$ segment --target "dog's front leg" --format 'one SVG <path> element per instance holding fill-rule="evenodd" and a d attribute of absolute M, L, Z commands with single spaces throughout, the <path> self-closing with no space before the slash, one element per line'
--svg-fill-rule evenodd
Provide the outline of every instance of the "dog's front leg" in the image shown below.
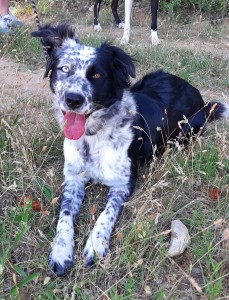
<path fill-rule="evenodd" d="M 61 205 L 60 214 L 57 226 L 55 239 L 49 259 L 49 264 L 50 270 L 54 272 L 56 275 L 60 276 L 64 274 L 66 270 L 73 266 L 73 261 L 74 237 L 74 231 L 73 224 L 76 217 L 79 211 L 82 201 L 84 197 L 84 183 L 79 179 L 65 181 L 65 185 L 61 197 Z"/>
<path fill-rule="evenodd" d="M 103 257 L 106 255 L 109 248 L 109 243 L 112 231 L 117 220 L 121 212 L 123 204 L 131 193 L 130 187 L 126 186 L 119 188 L 110 188 L 107 198 L 107 203 L 105 208 L 98 218 L 92 231 L 90 234 L 83 252 L 83 256 L 85 259 L 85 265 L 88 267 L 93 264 L 95 257 Z"/>

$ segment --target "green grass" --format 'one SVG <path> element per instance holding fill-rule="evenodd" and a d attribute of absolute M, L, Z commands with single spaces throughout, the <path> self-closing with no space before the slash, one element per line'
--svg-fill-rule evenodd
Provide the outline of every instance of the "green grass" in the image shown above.
<path fill-rule="evenodd" d="M 174 259 L 186 274 L 193 277 L 203 290 L 203 298 L 213 300 L 229 296 L 228 285 L 229 272 L 228 263 L 228 254 L 221 238 L 222 229 L 229 226 L 228 171 L 229 164 L 228 141 L 228 126 L 223 122 L 210 126 L 204 136 L 182 151 L 170 151 L 156 164 L 156 168 L 150 167 L 141 170 L 139 180 L 134 194 L 126 204 L 112 236 L 110 251 L 104 260 L 96 259 L 96 264 L 88 270 L 84 268 L 81 254 L 93 222 L 90 213 L 90 208 L 95 204 L 97 217 L 103 208 L 107 189 L 99 185 L 95 186 L 89 185 L 86 190 L 86 197 L 75 226 L 75 265 L 64 278 L 51 277 L 48 272 L 47 261 L 55 231 L 59 207 L 59 202 L 51 201 L 61 193 L 63 160 L 62 151 L 62 137 L 50 111 L 50 102 L 42 96 L 38 96 L 28 91 L 29 95 L 22 94 L 19 85 L 15 94 L 11 87 L 0 82 L 0 236 L 0 299 L 91 299 L 111 300 L 172 299 L 187 299 L 190 294 L 200 297 L 196 290 L 177 268 L 167 257 L 170 235 L 165 231 L 170 229 L 171 221 L 178 218 L 186 225 L 193 241 L 185 253 Z M 165 43 L 153 49 L 147 39 L 141 38 L 137 40 L 133 37 L 132 44 L 123 48 L 138 60 L 137 66 L 138 77 L 152 69 L 162 68 L 186 79 L 199 88 L 208 99 L 208 89 L 216 97 L 223 91 L 226 96 L 224 100 L 228 100 L 228 60 L 217 58 L 212 54 L 187 50 L 180 47 L 171 47 Z M 35 28 L 29 27 L 15 32 L 9 39 L 1 40 L 1 55 L 4 59 L 9 56 L 17 62 L 21 62 L 23 69 L 39 69 L 45 65 L 39 42 L 28 33 Z M 120 32 L 113 32 L 106 28 L 100 36 L 96 36 L 86 27 L 81 24 L 77 29 L 80 41 L 92 46 L 98 46 L 109 37 L 119 47 Z M 41 203 L 41 211 L 33 211 L 31 201 L 25 206 L 20 206 L 21 196 L 30 196 Z M 220 191 L 219 199 L 214 200 L 209 197 L 210 187 L 217 187 Z M 219 226 L 213 225 L 218 219 L 223 219 Z M 23 84 L 28 84 L 25 77 Z"/>
<path fill-rule="evenodd" d="M 44 55 L 41 51 L 41 47 L 40 42 L 38 39 L 32 39 L 30 33 L 33 30 L 30 28 L 25 28 L 27 29 L 22 28 L 17 30 L 12 34 L 14 35 L 6 36 L 5 38 L 0 40 L 0 49 L 2 49 L 0 52 L 1 55 L 4 56 L 7 54 L 17 61 L 30 66 L 33 66 L 37 64 L 41 64 L 41 62 L 45 63 Z"/>

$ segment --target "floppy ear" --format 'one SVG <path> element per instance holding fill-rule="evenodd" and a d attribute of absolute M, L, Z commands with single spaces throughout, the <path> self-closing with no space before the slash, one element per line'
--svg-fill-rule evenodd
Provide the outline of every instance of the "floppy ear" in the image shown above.
<path fill-rule="evenodd" d="M 47 77 L 49 72 L 52 68 L 53 67 L 54 55 L 54 50 L 61 47 L 64 41 L 64 40 L 69 38 L 74 40 L 77 41 L 74 30 L 66 23 L 62 23 L 56 26 L 46 25 L 45 25 L 39 28 L 39 30 L 31 33 L 32 36 L 40 38 L 41 40 L 42 45 L 46 48 L 48 56 L 48 59 L 46 68 L 45 77 Z"/>
<path fill-rule="evenodd" d="M 109 52 L 111 56 L 111 63 L 110 61 L 113 71 L 114 79 L 120 86 L 125 88 L 126 87 L 130 86 L 129 75 L 133 78 L 137 77 L 136 76 L 134 63 L 135 59 L 127 54 L 122 49 L 115 46 L 113 46 L 107 43 L 103 43 L 105 44 L 102 44 L 100 49 L 104 51 Z"/>
<path fill-rule="evenodd" d="M 48 54 L 52 52 L 55 48 L 58 48 L 62 46 L 64 40 L 68 38 L 73 39 L 77 41 L 74 30 L 66 23 L 62 23 L 56 26 L 46 25 L 45 25 L 39 28 L 39 30 L 31 33 L 32 37 L 40 37 L 41 39 L 42 44 L 46 47 L 47 47 Z"/>

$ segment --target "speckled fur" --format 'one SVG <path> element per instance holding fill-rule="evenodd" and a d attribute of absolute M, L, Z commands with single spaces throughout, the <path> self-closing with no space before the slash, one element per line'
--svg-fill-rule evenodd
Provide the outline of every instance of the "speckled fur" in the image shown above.
<path fill-rule="evenodd" d="M 87 71 L 92 67 L 96 60 L 97 53 L 95 48 L 80 45 L 75 38 L 66 37 L 62 40 L 61 46 L 56 46 L 51 54 L 53 60 L 47 73 L 51 71 L 50 82 L 51 88 L 54 94 L 54 106 L 59 125 L 63 126 L 63 111 L 69 111 L 66 101 L 66 94 L 71 93 L 83 95 L 84 99 L 82 106 L 75 111 L 79 114 L 90 114 L 86 120 L 85 133 L 79 140 L 70 140 L 65 137 L 64 146 L 64 155 L 65 159 L 64 170 L 64 187 L 61 198 L 61 206 L 59 220 L 57 225 L 56 234 L 49 260 L 50 269 L 57 275 L 63 275 L 67 269 L 73 265 L 74 234 L 73 223 L 78 213 L 84 197 L 84 186 L 91 179 L 95 182 L 100 182 L 108 186 L 110 190 L 108 194 L 106 207 L 99 217 L 87 241 L 83 254 L 87 266 L 91 265 L 94 260 L 95 252 L 97 257 L 104 257 L 108 250 L 111 234 L 115 223 L 121 211 L 123 204 L 132 191 L 135 183 L 131 181 L 131 160 L 127 153 L 134 136 L 132 128 L 136 107 L 135 102 L 129 91 L 121 92 L 121 98 L 105 107 L 94 100 L 94 90 L 93 83 L 88 80 Z M 67 67 L 68 73 L 63 72 L 63 67 Z M 109 51 L 108 45 L 105 51 Z"/>

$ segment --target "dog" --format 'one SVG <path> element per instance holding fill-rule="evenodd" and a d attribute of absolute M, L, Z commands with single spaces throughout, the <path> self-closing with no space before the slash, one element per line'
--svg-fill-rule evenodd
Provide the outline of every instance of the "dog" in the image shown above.
<path fill-rule="evenodd" d="M 151 14 L 151 41 L 152 45 L 156 45 L 160 44 L 160 40 L 157 33 L 157 20 L 158 6 L 159 0 L 150 0 Z M 127 44 L 129 43 L 130 35 L 130 24 L 131 12 L 132 8 L 133 0 L 125 0 L 125 16 L 124 27 L 124 31 L 123 35 L 121 39 L 121 44 Z"/>
<path fill-rule="evenodd" d="M 119 28 L 124 28 L 124 31 L 123 36 L 121 40 L 121 44 L 127 44 L 129 43 L 130 35 L 130 21 L 133 2 L 133 0 L 125 0 L 125 22 L 123 23 L 119 17 L 117 10 L 119 0 L 112 0 L 111 5 L 112 14 L 113 14 L 115 21 L 116 26 Z M 151 7 L 151 39 L 152 45 L 156 45 L 160 44 L 160 39 L 158 38 L 157 29 L 157 18 L 158 6 L 159 0 L 152 0 L 150 1 Z M 99 17 L 99 13 L 102 0 L 95 0 L 94 7 L 94 21 L 93 26 L 95 31 L 99 32 L 103 30 L 100 24 L 98 19 Z"/>
<path fill-rule="evenodd" d="M 94 31 L 98 32 L 102 31 L 102 28 L 99 22 L 99 16 L 100 8 L 102 0 L 95 0 L 94 7 L 94 18 L 93 25 Z M 115 21 L 115 25 L 119 28 L 124 28 L 124 24 L 121 20 L 118 14 L 117 7 L 118 9 L 118 4 L 119 0 L 112 0 L 111 3 L 111 8 L 113 16 Z"/>
<path fill-rule="evenodd" d="M 104 257 L 108 251 L 112 231 L 125 203 L 134 190 L 138 174 L 139 165 L 151 160 L 154 155 L 161 156 L 166 149 L 168 141 L 174 140 L 180 143 L 188 143 L 189 138 L 202 133 L 207 123 L 229 115 L 229 105 L 218 102 L 205 103 L 197 89 L 179 77 L 166 73 L 161 70 L 148 74 L 131 86 L 130 77 L 135 78 L 134 59 L 121 49 L 108 43 L 104 43 L 98 48 L 91 47 L 80 44 L 75 36 L 74 30 L 67 24 L 60 24 L 56 26 L 45 25 L 31 35 L 41 39 L 42 43 L 47 49 L 49 58 L 47 62 L 45 77 L 50 77 L 50 86 L 54 96 L 54 105 L 59 123 L 63 130 L 65 136 L 64 145 L 64 185 L 61 197 L 61 205 L 54 243 L 49 259 L 49 266 L 52 272 L 59 276 L 64 274 L 73 264 L 74 238 L 74 222 L 77 216 L 85 194 L 84 189 L 86 183 L 90 180 L 103 183 L 109 188 L 106 206 L 98 218 L 93 229 L 90 234 L 83 251 L 86 266 L 92 266 L 95 257 Z"/>

